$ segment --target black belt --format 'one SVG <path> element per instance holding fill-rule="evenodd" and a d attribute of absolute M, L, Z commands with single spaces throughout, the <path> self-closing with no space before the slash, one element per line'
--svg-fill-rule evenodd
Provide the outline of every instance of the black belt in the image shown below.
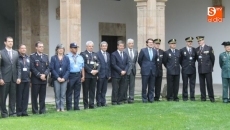
<path fill-rule="evenodd" d="M 70 72 L 70 74 L 80 74 L 80 72 Z"/>

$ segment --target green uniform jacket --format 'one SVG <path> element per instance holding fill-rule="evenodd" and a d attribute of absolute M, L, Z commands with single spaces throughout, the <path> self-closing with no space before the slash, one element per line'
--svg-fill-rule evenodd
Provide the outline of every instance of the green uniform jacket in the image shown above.
<path fill-rule="evenodd" d="M 229 57 L 226 52 L 224 52 L 220 54 L 219 57 L 219 62 L 220 68 L 222 69 L 221 76 L 222 74 L 222 78 L 230 78 L 230 55 L 229 53 Z"/>

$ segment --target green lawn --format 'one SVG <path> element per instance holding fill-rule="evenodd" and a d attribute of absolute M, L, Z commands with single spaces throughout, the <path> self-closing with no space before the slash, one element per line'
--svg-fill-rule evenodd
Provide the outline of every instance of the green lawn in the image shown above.
<path fill-rule="evenodd" d="M 79 130 L 120 130 L 230 130 L 230 104 L 223 104 L 220 99 L 216 101 L 218 102 L 212 103 L 209 101 L 204 102 L 198 101 L 193 102 L 189 101 L 185 102 L 182 101 L 178 102 L 170 102 L 164 101 L 144 104 L 139 101 L 133 104 L 126 104 L 114 106 L 109 105 L 109 106 L 101 108 L 97 108 L 93 110 L 86 110 L 63 112 L 56 112 L 53 105 L 48 105 L 48 110 L 47 114 L 41 115 L 31 115 L 28 117 L 12 117 L 4 119 L 0 119 L 0 130 L 5 130 L 10 129 L 15 130 L 19 129 L 24 130 L 28 129 L 35 130 Z"/>

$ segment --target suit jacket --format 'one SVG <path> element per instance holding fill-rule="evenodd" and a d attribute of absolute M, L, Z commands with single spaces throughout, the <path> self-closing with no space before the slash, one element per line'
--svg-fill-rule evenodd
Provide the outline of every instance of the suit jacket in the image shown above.
<path fill-rule="evenodd" d="M 94 52 L 92 52 L 92 57 L 91 55 L 86 49 L 85 51 L 80 53 L 81 56 L 83 57 L 84 61 L 85 77 L 86 78 L 96 78 L 98 74 L 94 75 L 91 74 L 91 71 L 94 70 L 98 70 L 98 72 L 100 68 L 100 64 L 96 53 Z"/>
<path fill-rule="evenodd" d="M 131 58 L 127 47 L 125 50 L 124 48 L 124 51 L 128 56 L 130 63 L 129 68 L 127 74 L 127 75 L 131 75 L 130 74 L 132 71 L 135 76 L 136 74 L 136 64 L 138 56 L 138 51 L 135 49 L 133 49 L 133 55 L 134 53 L 133 58 L 132 60 Z"/>
<path fill-rule="evenodd" d="M 200 47 L 197 47 L 196 49 L 198 64 L 198 73 L 209 73 L 213 71 L 214 64 L 215 60 L 215 58 L 213 50 L 211 46 L 204 45 L 203 50 L 200 50 Z"/>
<path fill-rule="evenodd" d="M 47 76 L 48 76 L 50 72 L 49 67 L 49 60 L 48 55 L 44 54 L 41 55 L 43 56 L 39 56 L 37 52 L 35 53 L 34 53 L 30 55 L 30 59 L 31 73 L 32 73 L 31 76 L 31 83 L 34 84 L 47 84 Z M 44 81 L 40 79 L 40 74 L 45 74 L 46 76 L 46 80 Z"/>
<path fill-rule="evenodd" d="M 163 63 L 164 51 L 160 49 L 159 49 L 157 53 L 157 75 L 155 76 L 163 76 L 163 69 L 162 65 Z"/>
<path fill-rule="evenodd" d="M 111 77 L 111 67 L 110 54 L 107 52 L 106 51 L 107 61 L 106 63 L 103 55 L 101 51 L 101 50 L 97 52 L 98 61 L 100 62 L 100 68 L 98 73 L 98 77 L 101 78 L 107 78 Z"/>
<path fill-rule="evenodd" d="M 119 53 L 117 52 L 119 51 L 116 51 L 112 53 L 111 58 L 111 77 L 116 78 L 121 78 L 121 71 L 126 71 L 126 75 L 127 74 L 129 67 L 129 62 L 130 62 L 127 54 L 125 53 L 123 53 L 123 61 Z"/>
<path fill-rule="evenodd" d="M 220 54 L 219 57 L 219 63 L 221 70 L 221 74 L 222 78 L 230 78 L 230 55 L 227 55 L 227 52 L 224 52 Z"/>
<path fill-rule="evenodd" d="M 192 74 L 196 73 L 196 68 L 195 64 L 197 56 L 196 57 L 196 52 L 195 48 L 192 47 L 191 50 L 191 54 L 188 52 L 187 47 L 185 47 L 180 50 L 181 59 L 182 73 L 187 74 Z"/>
<path fill-rule="evenodd" d="M 5 83 L 6 82 L 10 82 L 12 79 L 13 77 L 13 82 L 16 82 L 17 79 L 21 79 L 21 69 L 20 64 L 18 58 L 19 56 L 17 51 L 13 50 L 12 51 L 12 61 L 10 58 L 8 54 L 8 51 L 6 49 L 2 49 L 0 53 L 1 53 L 1 62 L 0 75 L 0 79 L 3 79 Z"/>
<path fill-rule="evenodd" d="M 156 76 L 157 72 L 156 66 L 157 62 L 157 52 L 154 48 L 153 50 L 152 48 L 153 56 L 152 60 L 150 60 L 149 51 L 148 53 L 148 48 L 145 48 L 141 49 L 141 50 L 139 54 L 138 61 L 139 66 L 140 64 L 141 70 L 141 75 L 151 75 L 151 73 L 149 72 L 152 72 L 152 75 Z M 153 70 L 151 71 L 149 70 Z"/>
<path fill-rule="evenodd" d="M 177 49 L 175 49 L 175 54 L 172 54 L 174 53 L 170 50 L 172 49 L 170 49 L 164 52 L 164 54 L 163 63 L 167 70 L 167 74 L 172 75 L 180 75 L 180 66 L 181 58 L 180 51 Z"/>

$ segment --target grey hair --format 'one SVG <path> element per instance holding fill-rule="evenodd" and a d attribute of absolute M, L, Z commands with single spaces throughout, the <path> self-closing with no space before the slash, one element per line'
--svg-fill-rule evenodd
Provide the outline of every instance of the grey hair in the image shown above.
<path fill-rule="evenodd" d="M 63 49 L 64 50 L 63 54 L 65 52 L 65 48 L 63 44 L 58 44 L 55 49 L 56 54 L 57 56 L 57 50 L 59 49 Z"/>
<path fill-rule="evenodd" d="M 100 44 L 101 47 L 104 43 L 105 44 L 108 46 L 108 43 L 106 41 L 102 41 Z"/>
<path fill-rule="evenodd" d="M 129 42 L 134 43 L 134 40 L 130 38 L 128 40 L 127 38 L 127 43 L 131 43 Z"/>
<path fill-rule="evenodd" d="M 118 40 L 117 43 L 117 47 L 119 44 L 123 44 L 124 46 L 124 42 L 122 40 Z"/>
<path fill-rule="evenodd" d="M 94 45 L 93 41 L 87 41 L 86 43 L 86 47 L 87 46 L 90 44 Z"/>

